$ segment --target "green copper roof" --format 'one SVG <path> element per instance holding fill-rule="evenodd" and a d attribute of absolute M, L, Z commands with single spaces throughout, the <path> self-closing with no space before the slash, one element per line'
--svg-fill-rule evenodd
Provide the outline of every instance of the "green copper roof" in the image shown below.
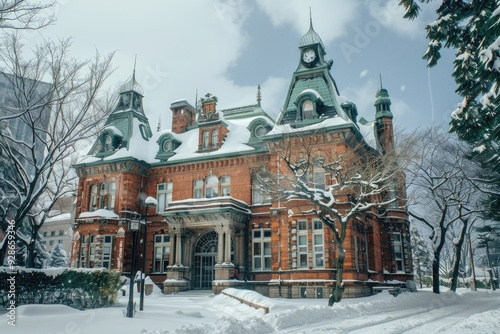
<path fill-rule="evenodd" d="M 308 32 L 303 36 L 302 37 L 299 42 L 299 47 L 303 47 L 309 45 L 320 44 L 322 47 L 324 51 L 325 47 L 319 35 L 315 32 L 313 28 L 312 19 L 310 21 L 310 28 Z"/>
<path fill-rule="evenodd" d="M 374 104 L 376 108 L 376 119 L 383 118 L 381 117 L 386 117 L 393 118 L 393 114 L 390 110 L 391 101 L 387 90 L 383 88 L 381 88 L 376 94 L 375 98 L 375 102 Z"/>

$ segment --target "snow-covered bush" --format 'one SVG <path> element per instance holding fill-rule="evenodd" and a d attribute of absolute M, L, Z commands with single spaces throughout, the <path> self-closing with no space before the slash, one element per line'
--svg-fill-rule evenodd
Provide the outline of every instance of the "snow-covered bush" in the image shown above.
<path fill-rule="evenodd" d="M 101 269 L 68 269 L 64 268 L 52 269 L 29 269 L 17 267 L 13 272 L 0 268 L 0 303 L 6 308 L 9 301 L 8 293 L 10 281 L 6 280 L 15 275 L 16 296 L 16 306 L 27 304 L 63 304 L 77 308 L 96 308 L 112 306 L 115 302 L 119 288 L 121 287 L 120 276 L 120 272 Z"/>

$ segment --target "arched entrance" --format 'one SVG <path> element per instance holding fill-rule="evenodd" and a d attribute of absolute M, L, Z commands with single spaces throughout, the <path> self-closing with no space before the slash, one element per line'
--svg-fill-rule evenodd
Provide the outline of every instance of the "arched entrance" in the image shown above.
<path fill-rule="evenodd" d="M 216 263 L 216 259 L 218 246 L 218 234 L 214 231 L 210 231 L 200 236 L 196 242 L 194 248 L 194 257 L 192 277 L 192 285 L 193 289 L 212 289 L 212 282 L 215 278 L 214 267 Z"/>

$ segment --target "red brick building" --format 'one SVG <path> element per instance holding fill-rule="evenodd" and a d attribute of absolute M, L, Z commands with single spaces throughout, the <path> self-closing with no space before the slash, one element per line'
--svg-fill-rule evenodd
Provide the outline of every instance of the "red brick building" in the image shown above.
<path fill-rule="evenodd" d="M 262 170 L 279 173 L 280 160 L 273 150 L 286 137 L 314 139 L 314 151 L 347 152 L 360 144 L 373 153 L 382 154 L 393 145 L 392 116 L 388 92 L 382 87 L 375 96 L 375 127 L 358 124 L 356 106 L 340 96 L 330 71 L 332 63 L 324 59 L 326 53 L 322 41 L 312 27 L 299 41 L 300 60 L 292 78 L 282 111 L 277 120 L 272 119 L 261 107 L 259 90 L 256 104 L 225 110 L 217 110 L 217 97 L 208 94 L 200 100 L 198 108 L 183 100 L 171 103 L 172 130 L 152 132 L 142 104 L 143 92 L 134 76 L 121 88 L 119 102 L 87 156 L 75 166 L 80 178 L 76 212 L 77 222 L 73 239 L 71 267 L 102 266 L 131 274 L 131 236 L 125 218 L 146 217 L 144 198 L 151 196 L 157 199 L 158 207 L 149 207 L 147 214 L 147 235 L 139 232 L 140 245 L 135 255 L 140 268 L 142 261 L 142 242 L 146 242 L 146 273 L 168 293 L 189 289 L 211 289 L 216 292 L 228 286 L 242 286 L 255 289 L 267 295 L 289 297 L 328 297 L 335 278 L 335 252 L 331 232 L 313 215 L 302 214 L 294 201 L 278 201 L 260 191 L 262 186 L 256 177 Z M 347 296 L 370 294 L 372 285 L 394 280 L 405 282 L 413 278 L 409 244 L 409 232 L 406 212 L 394 206 L 349 223 L 344 246 L 346 253 L 344 277 Z M 329 182 L 321 170 L 309 170 L 307 176 Z M 396 189 L 404 196 L 404 181 Z"/>

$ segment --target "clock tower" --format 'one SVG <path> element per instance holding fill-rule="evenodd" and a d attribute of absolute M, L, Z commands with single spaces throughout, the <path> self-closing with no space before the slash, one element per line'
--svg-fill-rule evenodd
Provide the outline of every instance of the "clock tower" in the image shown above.
<path fill-rule="evenodd" d="M 339 93 L 335 81 L 330 72 L 334 60 L 325 60 L 326 51 L 325 47 L 320 37 L 313 28 L 312 18 L 311 17 L 309 31 L 299 39 L 299 45 L 300 56 L 298 66 L 293 75 L 285 103 L 277 122 L 279 124 L 290 124 L 295 127 L 300 127 L 309 124 L 319 122 L 325 119 L 338 116 L 347 121 L 351 120 L 349 115 L 342 107 L 339 101 Z"/>

